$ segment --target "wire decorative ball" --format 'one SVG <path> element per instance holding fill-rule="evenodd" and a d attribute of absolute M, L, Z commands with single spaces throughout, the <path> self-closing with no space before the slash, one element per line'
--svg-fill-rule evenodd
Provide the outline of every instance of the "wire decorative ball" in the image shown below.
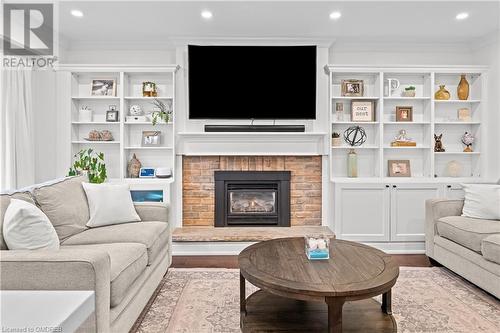
<path fill-rule="evenodd" d="M 355 146 L 359 146 L 366 142 L 367 138 L 366 132 L 365 131 L 362 127 L 358 126 L 351 126 L 344 131 L 344 138 L 345 142 L 354 147 Z"/>

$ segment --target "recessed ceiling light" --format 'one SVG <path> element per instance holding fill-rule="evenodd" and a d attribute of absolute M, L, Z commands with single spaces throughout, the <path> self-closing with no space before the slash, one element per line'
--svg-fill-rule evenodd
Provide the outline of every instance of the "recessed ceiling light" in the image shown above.
<path fill-rule="evenodd" d="M 76 17 L 83 17 L 83 12 L 79 10 L 71 10 L 71 14 Z"/>
<path fill-rule="evenodd" d="M 335 11 L 331 13 L 330 13 L 329 17 L 331 18 L 329 19 L 335 20 L 339 19 L 341 17 L 341 13 L 339 11 Z"/>
<path fill-rule="evenodd" d="M 464 12 L 457 14 L 456 17 L 457 20 L 463 20 L 469 17 L 469 14 L 467 12 Z"/>
<path fill-rule="evenodd" d="M 213 17 L 213 16 L 212 12 L 211 12 L 207 10 L 201 12 L 201 16 L 205 19 L 209 19 Z"/>

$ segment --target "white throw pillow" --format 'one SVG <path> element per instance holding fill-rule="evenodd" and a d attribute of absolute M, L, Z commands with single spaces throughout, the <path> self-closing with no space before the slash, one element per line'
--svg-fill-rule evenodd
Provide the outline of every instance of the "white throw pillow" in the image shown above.
<path fill-rule="evenodd" d="M 3 235 L 6 244 L 9 250 L 31 250 L 44 249 L 59 250 L 59 239 L 53 226 L 47 216 L 36 206 L 23 200 L 11 199 L 4 216 L 3 229 Z"/>
<path fill-rule="evenodd" d="M 89 227 L 97 227 L 116 224 L 141 221 L 134 207 L 130 191 L 129 185 L 125 184 L 121 185 L 101 184 L 82 183 L 84 189 L 86 193 L 89 206 L 90 218 L 86 225 Z"/>
<path fill-rule="evenodd" d="M 465 194 L 464 206 L 463 209 L 462 216 L 474 218 L 485 219 L 500 220 L 500 185 L 488 184 L 462 184 Z"/>

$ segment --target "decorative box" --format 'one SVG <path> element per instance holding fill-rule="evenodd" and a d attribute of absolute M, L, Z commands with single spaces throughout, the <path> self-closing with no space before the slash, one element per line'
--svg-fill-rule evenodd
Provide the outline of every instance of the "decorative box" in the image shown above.
<path fill-rule="evenodd" d="M 126 116 L 126 122 L 130 123 L 134 123 L 147 122 L 148 120 L 146 116 Z"/>
<path fill-rule="evenodd" d="M 330 239 L 325 236 L 305 236 L 305 250 L 308 260 L 324 260 L 329 259 L 329 249 Z"/>

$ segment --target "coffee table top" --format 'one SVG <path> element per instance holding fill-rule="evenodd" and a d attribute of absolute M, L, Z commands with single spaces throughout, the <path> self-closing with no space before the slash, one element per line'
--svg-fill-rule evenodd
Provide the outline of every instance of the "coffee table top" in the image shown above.
<path fill-rule="evenodd" d="M 309 260 L 305 253 L 305 238 L 284 238 L 261 242 L 250 246 L 243 250 L 239 256 L 240 271 L 244 278 L 256 286 L 281 296 L 299 299 L 321 299 L 325 297 L 345 297 L 352 300 L 370 297 L 380 294 L 388 290 L 394 285 L 399 274 L 399 268 L 390 255 L 369 246 L 354 242 L 332 239 L 330 243 L 330 260 Z"/>

